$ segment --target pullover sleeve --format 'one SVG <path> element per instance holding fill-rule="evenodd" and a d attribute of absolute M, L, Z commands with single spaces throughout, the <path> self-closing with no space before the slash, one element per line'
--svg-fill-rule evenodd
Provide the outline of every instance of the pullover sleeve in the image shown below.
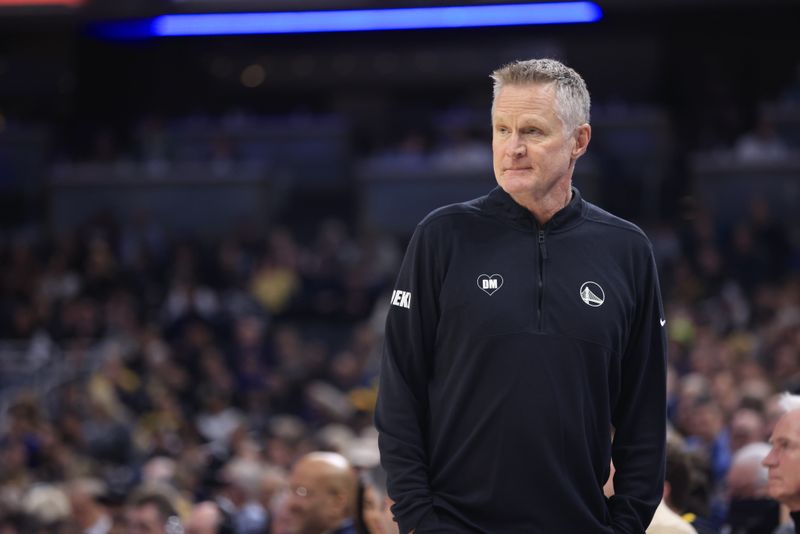
<path fill-rule="evenodd" d="M 615 432 L 612 447 L 612 457 L 616 470 L 614 481 L 615 494 L 609 501 L 613 529 L 619 533 L 644 534 L 662 497 L 665 467 L 666 411 L 666 331 L 657 273 L 652 251 L 648 245 L 645 259 L 638 264 L 644 266 L 638 278 L 637 312 L 623 357 L 621 376 L 621 393 L 612 415 Z"/>
<path fill-rule="evenodd" d="M 395 502 L 392 509 L 402 534 L 420 526 L 433 511 L 429 484 L 427 438 L 428 386 L 439 314 L 438 307 L 439 283 L 434 251 L 424 226 L 418 226 L 410 241 L 393 294 L 387 321 L 375 418 L 382 464 L 387 474 L 388 494 Z"/>

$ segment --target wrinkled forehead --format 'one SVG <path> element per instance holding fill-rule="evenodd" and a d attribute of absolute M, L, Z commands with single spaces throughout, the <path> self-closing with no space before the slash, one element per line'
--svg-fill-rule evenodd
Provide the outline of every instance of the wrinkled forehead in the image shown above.
<path fill-rule="evenodd" d="M 549 87 L 545 84 L 525 84 L 521 85 L 511 85 L 503 88 L 493 103 L 492 110 L 492 117 L 501 117 L 509 115 L 517 115 L 532 114 L 558 117 L 554 87 Z"/>

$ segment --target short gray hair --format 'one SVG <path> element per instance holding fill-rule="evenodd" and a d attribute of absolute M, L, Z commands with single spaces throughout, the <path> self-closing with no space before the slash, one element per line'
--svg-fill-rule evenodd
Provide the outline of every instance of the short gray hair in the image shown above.
<path fill-rule="evenodd" d="M 800 395 L 792 394 L 788 392 L 784 392 L 781 396 L 779 400 L 779 404 L 784 411 L 788 412 L 800 409 Z"/>
<path fill-rule="evenodd" d="M 555 99 L 555 111 L 568 131 L 573 131 L 582 124 L 589 123 L 591 102 L 589 93 L 585 81 L 575 70 L 554 59 L 531 59 L 514 61 L 492 72 L 491 77 L 494 81 L 493 88 L 493 103 L 502 88 L 506 85 L 519 85 L 539 83 L 545 84 L 554 83 L 556 88 Z"/>

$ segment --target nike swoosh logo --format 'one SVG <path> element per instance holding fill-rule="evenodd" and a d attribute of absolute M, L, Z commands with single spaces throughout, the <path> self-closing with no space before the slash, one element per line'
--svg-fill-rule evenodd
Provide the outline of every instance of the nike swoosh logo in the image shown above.
<path fill-rule="evenodd" d="M 661 320 L 660 318 L 660 324 L 662 327 L 666 324 L 666 320 L 662 318 Z"/>

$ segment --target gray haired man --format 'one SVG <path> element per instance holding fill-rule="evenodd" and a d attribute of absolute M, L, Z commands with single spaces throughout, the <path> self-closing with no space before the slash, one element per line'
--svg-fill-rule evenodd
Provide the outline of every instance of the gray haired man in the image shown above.
<path fill-rule="evenodd" d="M 763 465 L 767 467 L 769 472 L 768 481 L 768 491 L 770 496 L 784 504 L 789 509 L 794 525 L 794 532 L 800 534 L 800 396 L 786 393 L 781 399 L 781 405 L 785 412 L 777 422 L 770 440 L 772 447 L 769 453 L 763 461 Z"/>
<path fill-rule="evenodd" d="M 586 152 L 591 137 L 589 90 L 576 71 L 551 58 L 514 62 L 493 72 L 492 141 L 494 175 L 498 186 L 484 197 L 435 210 L 416 227 L 403 262 L 388 315 L 376 418 L 382 462 L 401 533 L 614 533 L 642 533 L 649 523 L 663 492 L 666 407 L 665 321 L 650 242 L 639 228 L 583 200 L 571 181 L 577 160 Z M 607 500 L 602 493 L 614 457 L 616 494 Z"/>

